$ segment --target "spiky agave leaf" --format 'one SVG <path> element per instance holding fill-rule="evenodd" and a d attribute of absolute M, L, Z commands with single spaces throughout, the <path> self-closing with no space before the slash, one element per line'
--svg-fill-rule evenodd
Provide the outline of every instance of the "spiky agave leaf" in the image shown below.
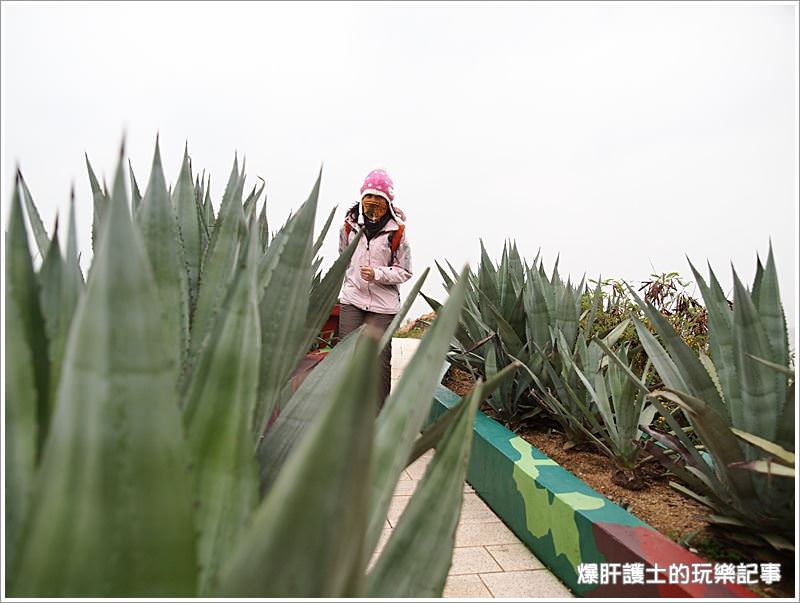
<path fill-rule="evenodd" d="M 336 212 L 338 206 L 334 206 L 331 210 L 320 232 L 315 241 L 313 249 L 313 255 L 316 256 L 321 248 L 325 238 L 329 230 Z"/>
<path fill-rule="evenodd" d="M 67 332 L 71 318 L 71 313 L 63 312 L 63 292 L 65 285 L 65 264 L 60 251 L 56 222 L 53 238 L 46 252 L 38 277 L 40 288 L 40 296 L 41 308 L 45 326 L 45 331 L 48 342 L 48 354 L 50 371 L 49 382 L 49 398 L 48 405 L 52 407 L 55 391 L 58 383 L 64 346 Z"/>
<path fill-rule="evenodd" d="M 154 277 L 164 317 L 165 338 L 170 353 L 175 360 L 174 365 L 176 372 L 180 369 L 186 357 L 189 343 L 189 303 L 188 278 L 183 247 L 176 215 L 169 198 L 161 160 L 159 141 L 156 141 L 150 177 L 136 217 L 136 221 L 140 229 Z"/>
<path fill-rule="evenodd" d="M 38 284 L 35 277 L 21 205 L 19 181 L 13 191 L 6 244 L 5 323 L 4 327 L 5 347 L 5 477 L 6 577 L 13 584 L 23 521 L 28 510 L 35 469 L 49 420 L 47 350 L 43 319 L 40 307 Z"/>
<path fill-rule="evenodd" d="M 447 302 L 440 311 L 431 328 L 421 342 L 398 383 L 392 388 L 392 392 L 381 410 L 378 420 L 375 449 L 375 469 L 367 545 L 367 550 L 371 555 L 379 538 L 396 482 L 404 468 L 417 435 L 429 414 L 443 358 L 457 326 L 464 301 L 466 282 L 466 268 L 451 292 Z"/>
<path fill-rule="evenodd" d="M 422 274 L 417 280 L 409 291 L 404 302 L 382 336 L 380 342 L 379 346 L 381 350 L 390 343 L 391 339 L 407 314 L 410 308 L 416 300 L 418 294 L 430 271 L 430 267 L 426 267 Z"/>
<path fill-rule="evenodd" d="M 95 251 L 98 246 L 98 240 L 100 225 L 102 223 L 105 212 L 109 204 L 109 200 L 106 192 L 102 189 L 92 168 L 87 154 L 85 154 L 85 160 L 88 172 L 93 199 L 92 247 Z"/>
<path fill-rule="evenodd" d="M 291 398 L 276 419 L 259 441 L 257 452 L 260 466 L 262 492 L 267 491 L 275 480 L 285 460 L 301 436 L 309 426 L 319 410 L 318 406 L 324 399 L 324 393 L 332 390 L 339 375 L 352 352 L 357 337 L 351 335 L 342 340 L 328 353 L 323 361 L 311 372 Z M 412 303 L 428 271 L 427 268 L 409 294 L 396 319 L 398 324 Z M 391 324 L 379 342 L 380 350 L 386 345 L 394 330 Z M 336 263 L 342 262 L 345 269 L 352 251 L 345 250 Z M 309 310 L 316 305 L 312 293 L 312 303 Z M 358 243 L 354 241 L 351 247 Z"/>
<path fill-rule="evenodd" d="M 140 237 L 130 220 L 120 158 L 111 206 L 105 217 L 87 289 L 76 312 L 65 355 L 53 424 L 36 481 L 12 593 L 16 596 L 56 597 L 61 596 L 186 596 L 195 592 L 196 565 L 189 478 L 174 386 L 174 360 L 165 350 L 158 296 Z"/>
<path fill-rule="evenodd" d="M 259 286 L 264 291 L 259 301 L 260 307 L 263 349 L 261 360 L 258 403 L 253 425 L 255 434 L 262 433 L 286 383 L 291 373 L 307 350 L 306 322 L 313 274 L 311 264 L 313 260 L 313 229 L 321 178 L 320 172 L 309 198 L 274 238 L 262 260 Z"/>
<path fill-rule="evenodd" d="M 335 389 L 352 356 L 360 330 L 341 340 L 303 381 L 297 390 L 291 397 L 274 422 L 263 434 L 258 444 L 257 455 L 260 467 L 261 490 L 263 494 L 270 490 L 290 454 L 319 414 L 327 399 L 327 394 Z"/>
<path fill-rule="evenodd" d="M 395 528 L 369 577 L 369 597 L 440 597 L 450 568 L 456 529 L 461 510 L 464 483 L 471 446 L 475 412 L 482 397 L 482 384 L 479 380 L 468 399 L 460 404 L 460 413 L 441 441 L 434 456 Z"/>
<path fill-rule="evenodd" d="M 34 235 L 34 239 L 38 248 L 40 257 L 44 258 L 49 247 L 50 241 L 30 191 L 24 178 L 20 171 L 19 176 L 19 182 L 21 186 L 22 193 L 22 197 L 30 226 Z"/>
<path fill-rule="evenodd" d="M 243 182 L 238 171 L 238 164 L 235 159 L 218 216 L 204 259 L 195 308 L 190 314 L 190 349 L 189 358 L 190 362 L 197 353 L 205 337 L 212 327 L 219 307 L 223 300 L 231 279 L 239 248 L 239 232 L 243 217 L 241 199 Z"/>
<path fill-rule="evenodd" d="M 374 414 L 363 409 L 377 407 L 377 336 L 365 334 L 357 343 L 355 351 L 318 417 L 284 467 L 273 487 L 256 512 L 251 525 L 233 553 L 221 576 L 219 594 L 224 596 L 295 597 L 352 597 L 361 593 L 366 560 L 363 537 L 367 519 L 370 484 Z"/>
<path fill-rule="evenodd" d="M 128 162 L 131 191 L 131 210 L 133 215 L 135 216 L 139 209 L 142 199 L 138 184 L 134 174 L 130 159 Z"/>
<path fill-rule="evenodd" d="M 184 424 L 194 467 L 195 496 L 198 503 L 197 522 L 199 532 L 198 549 L 200 569 L 199 594 L 209 593 L 219 568 L 228 557 L 258 501 L 257 467 L 253 454 L 251 419 L 256 400 L 259 360 L 261 349 L 256 278 L 258 235 L 252 223 L 248 237 L 246 258 L 237 268 L 237 274 L 211 334 L 201 350 L 184 405 Z"/>
<path fill-rule="evenodd" d="M 197 301 L 200 272 L 201 257 L 200 220 L 195 199 L 195 193 L 192 178 L 187 144 L 177 182 L 171 195 L 172 205 L 177 216 L 178 225 L 183 246 L 183 254 L 186 268 L 189 298 L 189 307 L 194 308 Z"/>
<path fill-rule="evenodd" d="M 308 349 L 327 320 L 340 292 L 346 271 L 360 239 L 360 234 L 342 252 L 322 279 L 314 283 L 311 290 L 306 319 L 306 336 L 302 349 Z"/>

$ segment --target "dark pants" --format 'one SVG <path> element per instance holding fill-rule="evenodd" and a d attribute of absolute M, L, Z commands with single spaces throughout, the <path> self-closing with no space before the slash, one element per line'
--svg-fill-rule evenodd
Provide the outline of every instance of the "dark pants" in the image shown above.
<path fill-rule="evenodd" d="M 342 304 L 340 309 L 339 324 L 339 337 L 343 338 L 363 324 L 368 324 L 377 328 L 381 334 L 385 332 L 395 315 L 389 314 L 381 314 L 364 311 L 350 304 Z M 381 408 L 390 391 L 391 385 L 391 340 L 380 356 L 381 380 L 381 393 L 380 404 Z"/>

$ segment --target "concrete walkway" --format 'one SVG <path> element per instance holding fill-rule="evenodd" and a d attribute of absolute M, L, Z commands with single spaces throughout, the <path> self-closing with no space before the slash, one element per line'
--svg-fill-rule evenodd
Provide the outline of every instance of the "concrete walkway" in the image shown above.
<path fill-rule="evenodd" d="M 492 598 L 571 598 L 572 594 L 528 549 L 477 495 L 469 484 L 465 482 L 463 504 L 457 529 L 452 564 L 444 590 L 443 597 Z M 378 552 L 383 548 L 434 453 L 429 451 L 405 470 L 398 484 L 388 512 L 387 522 L 378 546 Z M 396 383 L 419 343 L 417 339 L 393 338 L 392 383 Z"/>

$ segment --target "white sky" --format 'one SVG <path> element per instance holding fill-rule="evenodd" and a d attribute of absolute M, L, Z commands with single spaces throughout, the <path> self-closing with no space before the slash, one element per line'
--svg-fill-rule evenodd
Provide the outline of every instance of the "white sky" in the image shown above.
<path fill-rule="evenodd" d="M 797 222 L 797 4 L 522 4 L 232 4 L 2 4 L 3 201 L 9 198 L 16 164 L 20 165 L 49 230 L 58 209 L 65 218 L 71 183 L 76 186 L 79 236 L 85 259 L 90 255 L 91 200 L 83 153 L 110 182 L 122 134 L 143 193 L 158 131 L 167 175 L 174 183 L 187 138 L 194 168 L 212 172 L 212 197 L 217 207 L 236 151 L 246 156 L 249 187 L 261 176 L 267 180 L 268 214 L 276 227 L 307 197 L 321 163 L 324 167 L 318 228 L 332 206 L 338 203 L 337 226 L 369 170 L 382 166 L 395 178 L 396 204 L 408 214 L 407 228 L 417 274 L 436 260 L 477 265 L 480 237 L 496 260 L 506 239 L 515 239 L 523 256 L 531 261 L 540 248 L 548 270 L 558 254 L 562 275 L 646 280 L 652 272 L 677 271 L 690 278 L 686 255 L 703 270 L 708 259 L 726 287 L 730 284 L 730 262 L 750 285 L 758 252 L 764 259 L 772 239 L 790 330 L 796 328 Z M 422 291 L 445 298 L 435 268 Z M 327 267 L 337 250 L 333 232 L 323 248 Z M 429 310 L 421 299 L 411 311 L 412 318 Z"/>

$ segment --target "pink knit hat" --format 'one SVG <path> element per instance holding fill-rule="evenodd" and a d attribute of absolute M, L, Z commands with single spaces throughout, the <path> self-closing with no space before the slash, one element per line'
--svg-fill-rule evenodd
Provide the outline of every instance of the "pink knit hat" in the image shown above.
<path fill-rule="evenodd" d="M 362 199 L 367 194 L 371 194 L 381 196 L 391 204 L 394 199 L 394 191 L 393 182 L 384 169 L 377 169 L 370 172 L 367 176 L 360 190 Z"/>

